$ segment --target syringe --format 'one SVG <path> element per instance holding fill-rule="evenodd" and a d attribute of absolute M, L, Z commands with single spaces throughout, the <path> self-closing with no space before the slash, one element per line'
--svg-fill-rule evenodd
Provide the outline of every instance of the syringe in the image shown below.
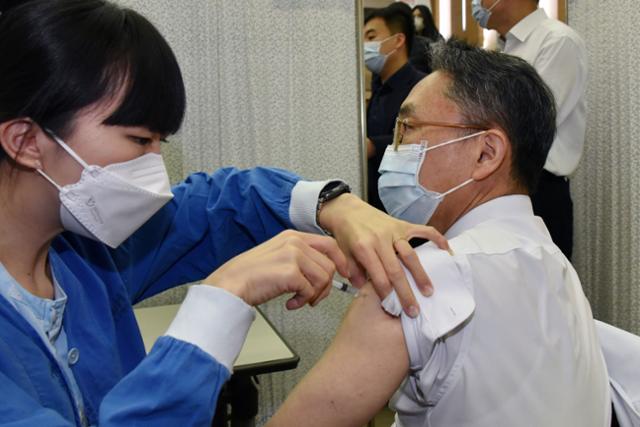
<path fill-rule="evenodd" d="M 332 280 L 332 286 L 337 289 L 343 292 L 356 296 L 358 293 L 358 289 L 346 283 L 340 282 L 336 280 Z"/>

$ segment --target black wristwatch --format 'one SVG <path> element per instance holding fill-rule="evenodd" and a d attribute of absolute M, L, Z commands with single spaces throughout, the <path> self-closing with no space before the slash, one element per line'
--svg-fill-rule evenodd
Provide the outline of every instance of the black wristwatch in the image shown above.
<path fill-rule="evenodd" d="M 327 184 L 321 191 L 319 195 L 318 200 L 316 212 L 316 222 L 321 229 L 328 235 L 332 235 L 329 231 L 321 227 L 319 221 L 319 215 L 320 211 L 325 204 L 343 194 L 348 193 L 352 193 L 349 185 L 344 182 L 340 181 L 335 181 Z"/>

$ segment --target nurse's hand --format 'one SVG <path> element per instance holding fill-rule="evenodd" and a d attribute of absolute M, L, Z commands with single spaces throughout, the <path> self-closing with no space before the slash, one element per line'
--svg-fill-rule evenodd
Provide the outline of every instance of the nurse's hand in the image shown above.
<path fill-rule="evenodd" d="M 249 305 L 258 305 L 286 293 L 296 294 L 286 302 L 286 307 L 291 310 L 299 308 L 310 302 L 315 305 L 329 294 L 333 277 L 336 270 L 343 276 L 348 275 L 348 264 L 346 258 L 333 238 L 288 230 L 260 245 L 231 259 L 208 277 L 202 283 L 220 287 L 240 297 Z"/>
<path fill-rule="evenodd" d="M 406 313 L 413 318 L 419 314 L 418 305 L 400 263 L 400 259 L 412 275 L 419 289 L 427 297 L 433 292 L 432 284 L 420 263 L 416 253 L 407 241 L 416 237 L 432 240 L 439 248 L 449 250 L 448 242 L 436 229 L 425 225 L 417 225 L 393 218 L 369 205 L 352 194 L 344 194 L 324 205 L 319 214 L 320 225 L 331 232 L 335 237 L 348 259 L 350 273 L 348 277 L 353 285 L 360 288 L 366 281 L 367 273 L 377 293 L 382 301 L 394 288 Z"/>

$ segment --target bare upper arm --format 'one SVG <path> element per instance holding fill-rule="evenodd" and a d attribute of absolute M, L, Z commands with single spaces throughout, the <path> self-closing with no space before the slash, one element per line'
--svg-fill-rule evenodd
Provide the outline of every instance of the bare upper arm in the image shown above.
<path fill-rule="evenodd" d="M 303 418 L 305 426 L 361 426 L 374 416 L 386 403 L 401 383 L 408 371 L 409 361 L 400 319 L 389 315 L 381 308 L 379 298 L 368 284 L 360 292 L 351 305 L 334 340 L 321 359 L 297 386 L 267 426 L 299 426 Z"/>

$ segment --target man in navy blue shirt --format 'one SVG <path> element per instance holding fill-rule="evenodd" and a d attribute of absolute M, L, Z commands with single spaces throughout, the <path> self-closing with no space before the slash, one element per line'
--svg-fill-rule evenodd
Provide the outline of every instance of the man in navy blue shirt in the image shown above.
<path fill-rule="evenodd" d="M 379 176 L 378 168 L 386 147 L 391 143 L 396 119 L 400 106 L 415 84 L 426 75 L 415 69 L 408 61 L 415 33 L 412 15 L 401 8 L 392 5 L 386 8 L 375 10 L 366 17 L 364 29 L 365 51 L 365 65 L 373 73 L 372 88 L 372 96 L 367 109 L 367 130 L 368 176 L 368 202 L 378 209 L 385 210 L 378 196 L 377 184 Z"/>

